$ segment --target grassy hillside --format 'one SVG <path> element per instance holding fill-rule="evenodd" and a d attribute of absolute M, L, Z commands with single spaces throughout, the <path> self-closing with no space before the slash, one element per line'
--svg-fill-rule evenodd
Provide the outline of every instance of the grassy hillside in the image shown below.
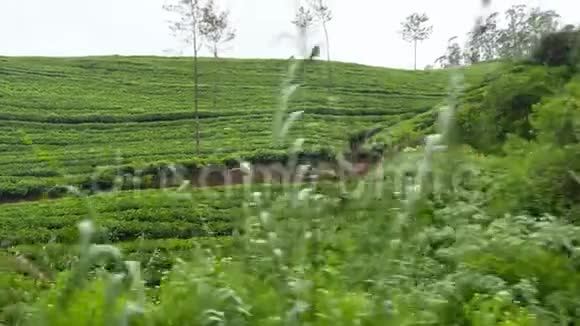
<path fill-rule="evenodd" d="M 580 79 L 573 68 L 513 63 L 502 65 L 478 65 L 460 71 L 467 82 L 453 113 L 440 128 L 431 124 L 438 115 L 430 110 L 445 100 L 451 71 L 410 72 L 339 64 L 334 98 L 328 98 L 321 63 L 309 63 L 310 82 L 290 103 L 291 110 L 305 109 L 306 114 L 287 138 L 306 137 L 308 150 L 340 147 L 350 133 L 371 125 L 389 127 L 380 137 L 424 137 L 427 132 L 428 145 L 410 148 L 381 162 L 379 174 L 340 183 L 265 185 L 243 185 L 231 188 L 140 190 L 0 205 L 0 325 L 128 324 L 137 325 L 358 325 L 580 325 L 579 291 L 580 197 Z M 124 156 L 121 163 L 131 165 L 174 160 L 202 164 L 239 156 L 257 159 L 284 153 L 289 143 L 272 146 L 272 119 L 288 61 L 226 60 L 219 68 L 224 71 L 217 108 L 212 107 L 210 77 L 204 76 L 202 156 L 193 155 L 193 129 L 188 62 L 181 59 L 129 58 L 93 58 L 77 59 L 9 58 L 1 98 L 3 102 L 2 193 L 22 196 L 42 183 L 88 178 L 95 167 L 115 162 L 117 150 Z M 213 60 L 202 62 L 207 71 L 218 67 Z M 53 105 L 54 114 L 34 114 Z M 59 179 L 60 173 L 71 173 L 74 179 Z"/>
<path fill-rule="evenodd" d="M 268 153 L 284 153 L 289 144 L 273 145 L 271 136 L 273 114 L 279 104 L 282 83 L 288 74 L 289 60 L 201 60 L 201 155 L 194 155 L 194 117 L 192 107 L 192 63 L 186 58 L 124 57 L 59 58 L 13 58 L 1 57 L 0 62 L 0 197 L 16 199 L 43 193 L 58 183 L 82 183 L 95 171 L 95 167 L 120 163 L 134 165 L 162 161 L 184 161 L 204 164 L 234 158 L 258 159 Z M 305 149 L 311 151 L 340 148 L 350 133 L 372 126 L 390 126 L 430 110 L 447 96 L 450 73 L 442 70 L 417 72 L 378 68 L 352 64 L 336 64 L 334 68 L 335 82 L 332 97 L 327 94 L 324 63 L 307 62 L 306 82 L 291 99 L 289 110 L 304 110 L 305 114 L 293 129 L 290 139 L 305 137 Z M 480 65 L 464 70 L 467 85 L 477 85 L 495 65 Z M 214 80 L 218 81 L 216 107 L 212 97 Z M 66 182 L 59 178 L 68 174 Z"/>

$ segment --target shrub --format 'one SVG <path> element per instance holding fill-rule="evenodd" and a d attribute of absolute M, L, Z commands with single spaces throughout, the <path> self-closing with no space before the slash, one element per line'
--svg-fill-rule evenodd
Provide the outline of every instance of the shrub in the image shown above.
<path fill-rule="evenodd" d="M 540 102 L 543 97 L 553 94 L 560 89 L 564 81 L 565 70 L 561 69 L 550 69 L 542 67 L 522 65 L 507 71 L 494 80 L 485 85 L 484 90 L 475 90 L 473 94 L 465 95 L 466 101 L 458 108 L 457 120 L 458 136 L 468 144 L 479 150 L 490 152 L 499 151 L 501 146 L 507 139 L 509 133 L 528 140 L 534 139 L 535 135 L 530 118 L 536 104 Z"/>
<path fill-rule="evenodd" d="M 578 143 L 580 140 L 580 79 L 575 77 L 566 87 L 565 92 L 544 101 L 534 107 L 534 113 L 532 116 L 532 123 L 537 132 L 541 141 L 556 144 L 562 146 L 569 144 Z"/>
<path fill-rule="evenodd" d="M 41 290 L 34 279 L 16 273 L 4 271 L 0 261 L 0 325 L 4 325 L 5 322 L 8 325 L 17 325 L 21 324 L 24 318 L 27 306 L 25 304 L 33 301 L 39 294 Z M 4 259 L 4 257 L 0 255 L 0 260 Z"/>
<path fill-rule="evenodd" d="M 577 215 L 580 210 L 580 185 L 572 174 L 580 172 L 580 145 L 571 145 L 563 147 L 556 147 L 549 144 L 542 145 L 526 142 L 516 138 L 508 142 L 505 148 L 511 155 L 503 159 L 500 164 L 505 170 L 501 172 L 501 177 L 496 178 L 491 194 L 493 198 L 490 202 L 490 207 L 492 211 L 499 214 L 512 213 L 526 213 L 534 216 L 538 216 L 547 213 L 565 218 L 574 223 L 580 222 Z"/>
<path fill-rule="evenodd" d="M 532 56 L 535 62 L 551 66 L 568 66 L 573 67 L 580 62 L 580 31 L 576 30 L 565 30 L 550 34 L 543 37 Z"/>

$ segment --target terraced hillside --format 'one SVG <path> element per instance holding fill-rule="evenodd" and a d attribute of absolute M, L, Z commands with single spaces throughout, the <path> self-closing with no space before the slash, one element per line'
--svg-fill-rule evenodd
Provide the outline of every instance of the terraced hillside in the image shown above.
<path fill-rule="evenodd" d="M 114 243 L 123 247 L 123 252 L 132 255 L 133 259 L 140 261 L 148 272 L 152 273 L 149 281 L 156 282 L 163 271 L 170 267 L 174 257 L 185 258 L 196 245 L 210 244 L 227 246 L 232 229 L 240 220 L 245 193 L 240 189 L 233 189 L 226 193 L 224 189 L 213 189 L 205 191 L 198 191 L 189 194 L 151 190 L 111 193 L 92 196 L 86 200 L 74 197 L 60 199 L 53 201 L 26 202 L 14 204 L 3 204 L 0 213 L 0 259 L 3 254 L 23 254 L 44 272 L 49 273 L 65 269 L 73 261 L 77 252 L 74 245 L 78 243 L 78 224 L 89 217 L 100 228 L 94 240 L 101 243 Z"/>
<path fill-rule="evenodd" d="M 24 198 L 45 192 L 58 183 L 80 183 L 87 180 L 98 166 L 117 164 L 137 165 L 159 161 L 177 161 L 203 164 L 235 158 L 258 159 L 266 154 L 284 152 L 288 144 L 274 145 L 272 141 L 272 117 L 279 104 L 282 83 L 288 74 L 289 60 L 201 60 L 201 154 L 194 155 L 194 116 L 192 108 L 192 63 L 186 58 L 125 57 L 53 58 L 4 58 L 0 59 L 0 200 Z M 335 78 L 332 96 L 327 92 L 324 62 L 307 62 L 306 82 L 291 99 L 288 110 L 305 110 L 305 115 L 294 127 L 290 138 L 304 137 L 306 150 L 332 149 L 343 145 L 347 134 L 363 128 L 380 125 L 386 127 L 431 109 L 446 96 L 449 79 L 449 71 L 413 72 L 337 63 L 334 68 Z M 477 83 L 493 65 L 480 65 L 464 70 L 467 83 Z M 213 81 L 217 81 L 215 105 L 213 99 Z"/>
<path fill-rule="evenodd" d="M 144 264 L 147 282 L 158 283 L 163 271 L 171 266 L 174 257 L 186 257 L 197 244 L 229 247 L 232 230 L 244 215 L 243 205 L 248 195 L 243 187 L 203 189 L 185 193 L 166 192 L 157 190 L 131 191 L 90 196 L 87 200 L 73 197 L 55 200 L 7 204 L 12 200 L 35 199 L 58 184 L 80 184 L 87 181 L 99 167 L 117 164 L 128 166 L 154 165 L 158 162 L 187 162 L 194 166 L 241 158 L 258 160 L 286 153 L 289 142 L 275 145 L 272 139 L 273 118 L 279 104 L 283 81 L 288 79 L 289 60 L 202 60 L 200 109 L 201 123 L 201 154 L 195 155 L 191 60 L 182 58 L 122 57 L 96 57 L 88 58 L 0 58 L 0 254 L 23 254 L 47 273 L 66 269 L 76 254 L 74 246 L 78 239 L 78 223 L 89 217 L 102 230 L 95 241 L 120 245 L 126 255 Z M 292 129 L 288 139 L 304 138 L 306 151 L 335 150 L 344 145 L 349 134 L 365 128 L 377 126 L 388 127 L 428 112 L 446 97 L 450 76 L 449 71 L 414 72 L 336 63 L 333 93 L 328 92 L 324 62 L 307 62 L 306 82 L 290 100 L 288 111 L 303 110 L 305 114 Z M 476 84 L 495 66 L 481 65 L 467 68 L 464 74 L 469 84 Z M 283 188 L 255 186 L 254 191 L 282 193 Z M 294 82 L 302 81 L 299 68 Z M 214 105 L 214 80 L 218 81 Z M 343 214 L 351 211 L 343 207 Z"/>
<path fill-rule="evenodd" d="M 226 251 L 232 249 L 232 231 L 252 221 L 245 206 L 257 191 L 262 200 L 271 204 L 270 200 L 279 199 L 288 193 L 289 188 L 279 185 L 253 185 L 250 190 L 242 186 L 208 188 L 185 192 L 173 190 L 164 191 L 156 189 L 104 193 L 84 198 L 73 197 L 44 201 L 3 204 L 0 211 L 0 255 L 23 255 L 42 271 L 49 274 L 64 270 L 70 266 L 78 253 L 79 223 L 89 218 L 97 228 L 92 241 L 117 245 L 128 258 L 139 261 L 145 269 L 147 282 L 154 284 L 158 283 L 163 272 L 169 269 L 177 257 L 183 259 L 193 254 L 193 249 L 198 246 L 216 248 Z M 350 201 L 334 213 L 338 216 L 354 216 L 364 207 L 365 214 L 381 214 L 385 209 L 385 198 Z M 339 188 L 329 183 L 317 184 L 316 191 L 329 196 L 335 196 Z"/>

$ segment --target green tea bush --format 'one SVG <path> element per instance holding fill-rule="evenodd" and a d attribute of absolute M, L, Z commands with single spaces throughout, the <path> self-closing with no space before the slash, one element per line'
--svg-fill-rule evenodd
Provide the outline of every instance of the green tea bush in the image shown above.
<path fill-rule="evenodd" d="M 83 58 L 1 58 L 0 77 L 2 103 L 0 103 L 0 202 L 41 198 L 61 184 L 90 189 L 96 167 L 114 165 L 142 167 L 159 162 L 189 162 L 198 167 L 241 159 L 256 162 L 284 159 L 289 143 L 275 144 L 271 140 L 271 110 L 278 105 L 279 83 L 287 70 L 287 60 L 201 59 L 200 71 L 219 71 L 219 108 L 214 107 L 209 95 L 210 87 L 201 84 L 200 111 L 202 145 L 200 154 L 194 150 L 192 128 L 195 116 L 191 109 L 192 63 L 185 58 L 167 58 L 143 57 L 120 58 L 115 56 Z M 329 104 L 326 77 L 326 65 L 308 64 L 308 85 L 299 90 L 301 96 L 294 98 L 288 103 L 290 111 L 305 110 L 304 118 L 290 131 L 292 139 L 307 138 L 304 151 L 332 157 L 341 149 L 348 133 L 378 125 L 388 127 L 426 112 L 445 98 L 450 71 L 413 72 L 334 62 L 334 98 Z M 477 83 L 496 65 L 491 63 L 463 70 L 468 80 Z M 114 175 L 105 174 L 93 180 L 102 189 L 110 189 L 114 183 Z M 61 196 L 64 192 L 52 192 L 52 196 Z"/>

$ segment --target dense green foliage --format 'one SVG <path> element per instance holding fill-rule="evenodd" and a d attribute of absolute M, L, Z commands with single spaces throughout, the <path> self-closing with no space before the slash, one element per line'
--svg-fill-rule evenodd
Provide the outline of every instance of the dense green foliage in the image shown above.
<path fill-rule="evenodd" d="M 488 80 L 481 89 L 466 94 L 456 117 L 457 135 L 460 140 L 483 152 L 500 154 L 498 161 L 491 164 L 490 171 L 496 171 L 498 177 L 490 191 L 495 195 L 490 205 L 497 205 L 498 212 L 515 210 L 519 212 L 538 216 L 544 213 L 553 213 L 565 218 L 574 223 L 578 222 L 578 203 L 580 203 L 580 186 L 574 173 L 580 169 L 580 149 L 579 145 L 580 107 L 578 103 L 580 82 L 577 76 L 570 78 L 571 70 L 576 69 L 568 66 L 553 68 L 525 65 L 513 67 L 511 73 L 499 75 Z"/>
<path fill-rule="evenodd" d="M 271 200 L 253 196 L 247 198 L 248 209 L 240 218 L 233 244 L 224 252 L 213 246 L 211 252 L 192 249 L 184 256 L 190 262 L 180 262 L 162 280 L 159 290 L 148 294 L 134 278 L 151 281 L 146 263 L 142 272 L 117 270 L 118 275 L 97 273 L 87 282 L 72 276 L 83 272 L 84 259 L 97 262 L 97 252 L 110 258 L 108 266 L 121 258 L 112 247 L 96 247 L 80 251 L 80 261 L 72 265 L 71 273 L 60 275 L 56 287 L 42 294 L 28 323 L 55 325 L 66 324 L 73 319 L 78 325 L 98 321 L 119 323 L 126 317 L 137 324 L 182 325 L 198 325 L 207 323 L 260 324 L 302 324 L 307 322 L 323 325 L 330 323 L 377 325 L 426 323 L 440 325 L 539 325 L 577 322 L 578 264 L 577 250 L 579 228 L 550 217 L 536 218 L 521 216 L 498 218 L 483 211 L 470 197 L 485 196 L 477 191 L 446 192 L 429 201 L 420 200 L 411 213 L 399 199 L 376 198 L 372 186 L 360 193 L 360 199 L 346 204 L 315 192 L 286 193 Z M 25 310 L 13 308 L 8 315 L 15 320 L 22 320 Z M 445 165 L 438 165 L 437 175 L 445 173 Z M 126 258 L 139 261 L 139 257 L 130 253 Z M 477 157 L 464 157 L 477 162 Z M 449 158 L 439 157 L 444 163 Z"/>
<path fill-rule="evenodd" d="M 238 142 L 266 155 L 283 157 L 294 137 L 305 136 L 305 151 L 311 150 L 309 140 L 331 145 L 332 140 L 357 138 L 354 126 L 387 128 L 376 137 L 403 150 L 384 159 L 378 172 L 343 183 L 301 183 L 281 185 L 242 185 L 231 188 L 144 190 L 65 198 L 49 201 L 5 204 L 0 207 L 0 238 L 3 248 L 0 260 L 0 323 L 11 325 L 401 325 L 580 325 L 580 108 L 580 81 L 573 68 L 514 63 L 490 66 L 422 73 L 376 70 L 376 81 L 400 75 L 400 87 L 441 93 L 430 98 L 429 109 L 447 105 L 447 110 L 417 109 L 406 117 L 379 123 L 364 123 L 368 107 L 357 111 L 356 99 L 333 112 L 362 112 L 356 115 L 322 114 L 320 125 L 307 130 L 299 122 L 278 149 L 271 146 L 271 114 L 263 110 L 263 134 L 247 134 L 248 127 L 261 120 L 228 120 L 243 116 L 243 109 L 227 117 L 206 117 L 204 121 L 223 119 L 223 126 L 245 134 Z M 103 144 L 141 150 L 143 164 L 153 165 L 155 140 L 151 138 L 122 142 L 133 122 L 102 138 Z M 467 84 L 445 97 L 445 79 L 465 74 Z M 225 152 L 207 154 L 223 160 L 235 146 L 226 137 L 213 143 Z M 22 136 L 25 142 L 39 143 L 51 132 L 36 128 L 36 136 Z M 95 158 L 101 148 L 85 140 L 79 126 L 78 149 L 95 147 Z M 72 163 L 82 176 L 95 161 L 89 157 L 85 163 Z M 441 84 L 419 86 L 419 80 L 441 76 Z M 39 152 L 53 160 L 62 159 L 55 144 L 54 150 Z M 108 132 L 113 122 L 88 123 L 86 131 L 98 125 Z M 315 86 L 295 97 L 314 100 Z M 351 65 L 337 66 L 345 84 Z M 368 102 L 384 100 L 379 93 L 368 92 Z M 194 167 L 203 161 L 190 161 L 191 150 L 182 159 Z M 162 132 L 165 121 L 147 123 Z M 280 62 L 255 63 L 254 70 L 263 67 Z M 65 136 L 72 122 L 59 124 Z M 373 87 L 353 84 L 351 92 Z M 130 169 L 133 159 L 121 162 Z M 118 95 L 120 104 L 131 99 Z M 235 61 L 240 67 L 253 61 Z M 294 98 L 291 106 L 305 104 Z M 355 67 L 370 73 L 375 68 Z M 331 118 L 344 121 L 344 129 Z M 50 137 L 58 142 L 59 132 Z"/>
<path fill-rule="evenodd" d="M 545 35 L 541 41 L 533 54 L 533 58 L 536 62 L 552 66 L 559 66 L 566 65 L 575 68 L 576 65 L 580 63 L 580 31 L 571 29 Z"/>
<path fill-rule="evenodd" d="M 467 93 L 458 113 L 457 122 L 461 140 L 481 151 L 498 151 L 507 138 L 508 134 L 514 135 L 529 140 L 535 138 L 535 134 L 531 124 L 530 119 L 535 104 L 539 103 L 542 98 L 560 90 L 565 82 L 566 69 L 562 68 L 556 68 L 550 69 L 538 66 L 529 66 L 522 65 L 498 71 L 496 75 L 490 77 L 483 86 L 475 91 Z"/>

